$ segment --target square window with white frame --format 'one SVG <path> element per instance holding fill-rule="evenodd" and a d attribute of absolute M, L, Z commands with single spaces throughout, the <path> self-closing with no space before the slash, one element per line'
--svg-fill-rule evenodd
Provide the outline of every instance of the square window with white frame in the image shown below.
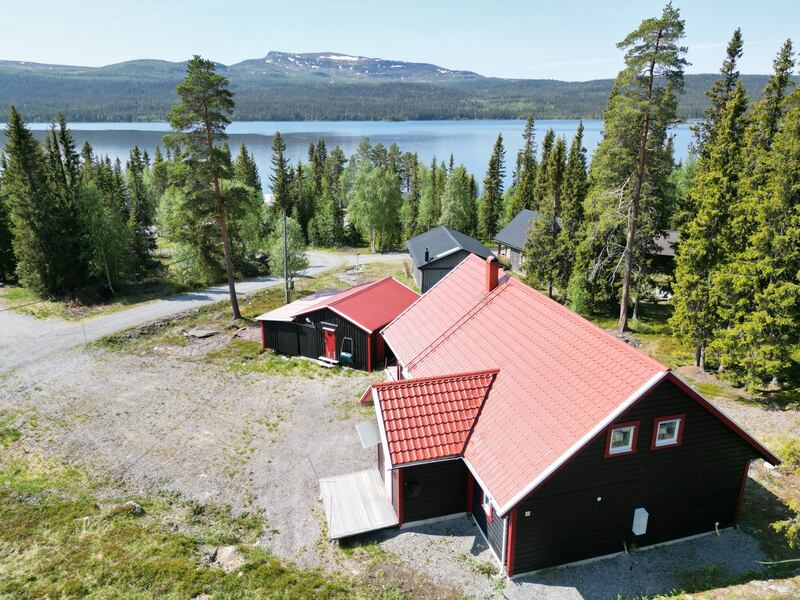
<path fill-rule="evenodd" d="M 651 448 L 660 448 L 680 445 L 682 438 L 682 431 L 684 418 L 682 414 L 677 416 L 663 417 L 655 420 L 653 438 Z"/>
<path fill-rule="evenodd" d="M 611 427 L 608 434 L 606 453 L 607 457 L 635 452 L 638 423 L 625 423 Z"/>
<path fill-rule="evenodd" d="M 482 497 L 481 504 L 484 511 L 487 516 L 491 519 L 492 514 L 491 499 L 489 495 L 484 491 L 482 491 Z"/>

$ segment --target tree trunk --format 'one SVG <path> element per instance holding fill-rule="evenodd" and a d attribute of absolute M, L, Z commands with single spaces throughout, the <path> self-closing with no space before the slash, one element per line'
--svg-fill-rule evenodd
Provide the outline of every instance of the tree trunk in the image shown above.
<path fill-rule="evenodd" d="M 285 302 L 287 305 L 290 301 L 289 279 L 288 266 L 288 255 L 287 232 L 286 210 L 284 206 L 283 213 L 283 242 L 284 250 L 283 254 L 284 262 L 284 273 L 285 295 Z"/>
<path fill-rule="evenodd" d="M 633 250 L 636 222 L 643 183 L 647 152 L 647 144 L 649 135 L 650 109 L 650 103 L 652 98 L 654 79 L 654 70 L 663 32 L 659 30 L 655 45 L 654 53 L 649 65 L 648 80 L 648 89 L 646 97 L 646 112 L 643 120 L 637 167 L 637 175 L 630 208 L 624 255 L 624 270 L 618 329 L 620 333 L 627 331 L 627 315 L 630 292 L 631 278 L 633 263 Z"/>
<path fill-rule="evenodd" d="M 219 180 L 215 175 L 214 180 L 215 191 L 217 198 L 217 218 L 221 233 L 229 293 L 234 321 L 240 319 L 241 315 L 236 294 L 234 273 L 231 255 L 232 254 L 226 218 L 222 200 Z"/>
<path fill-rule="evenodd" d="M 632 318 L 634 321 L 638 320 L 639 298 L 639 296 L 638 291 L 634 299 L 633 311 Z"/>
<path fill-rule="evenodd" d="M 705 370 L 705 350 L 703 341 L 696 344 L 695 355 L 695 363 L 701 370 Z"/>

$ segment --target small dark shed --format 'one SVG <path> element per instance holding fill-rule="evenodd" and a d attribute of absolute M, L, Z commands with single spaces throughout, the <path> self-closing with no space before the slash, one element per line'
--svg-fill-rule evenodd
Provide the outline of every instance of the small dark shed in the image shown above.
<path fill-rule="evenodd" d="M 291 356 L 302 356 L 369 371 L 382 367 L 387 357 L 380 331 L 419 297 L 417 293 L 393 278 L 389 277 L 342 291 L 336 290 L 326 290 L 296 301 L 257 317 L 260 322 L 262 347 Z"/>
<path fill-rule="evenodd" d="M 405 242 L 412 259 L 413 267 L 413 278 L 423 293 L 426 292 L 469 255 L 474 254 L 484 259 L 493 255 L 492 251 L 485 246 L 479 241 L 469 236 L 445 226 L 438 226 Z"/>

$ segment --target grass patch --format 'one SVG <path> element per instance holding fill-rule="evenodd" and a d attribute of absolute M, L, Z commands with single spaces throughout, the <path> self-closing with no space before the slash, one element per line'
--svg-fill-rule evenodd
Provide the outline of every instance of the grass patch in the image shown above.
<path fill-rule="evenodd" d="M 286 376 L 298 376 L 310 378 L 322 378 L 337 375 L 352 375 L 355 371 L 335 366 L 329 368 L 321 366 L 309 360 L 298 358 L 282 356 L 271 351 L 262 349 L 260 343 L 249 340 L 239 339 L 233 339 L 222 348 L 208 353 L 205 357 L 211 362 L 223 365 L 230 370 L 237 373 L 257 373 Z"/>
<path fill-rule="evenodd" d="M 17 418 L 17 413 L 0 411 L 0 448 L 8 447 L 9 446 L 21 437 L 20 431 L 14 426 Z"/>
<path fill-rule="evenodd" d="M 145 509 L 145 516 L 135 516 L 129 511 L 103 508 L 96 494 L 96 482 L 81 471 L 52 462 L 28 458 L 5 459 L 0 470 L 0 597 L 183 599 L 205 594 L 212 598 L 370 598 L 379 597 L 370 586 L 316 570 L 304 570 L 282 562 L 251 544 L 263 526 L 261 519 L 253 515 L 233 516 L 227 508 L 184 502 L 178 497 L 136 498 Z M 199 549 L 204 544 L 234 544 L 243 555 L 244 564 L 230 573 L 202 564 Z"/>

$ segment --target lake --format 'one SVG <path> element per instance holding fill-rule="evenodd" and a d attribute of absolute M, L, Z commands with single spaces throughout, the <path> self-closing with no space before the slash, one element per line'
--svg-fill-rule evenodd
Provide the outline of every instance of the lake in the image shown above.
<path fill-rule="evenodd" d="M 287 145 L 287 153 L 293 164 L 301 159 L 306 163 L 308 146 L 320 138 L 324 139 L 329 150 L 338 144 L 349 157 L 363 138 L 368 137 L 373 145 L 379 142 L 387 146 L 395 142 L 402 151 L 417 152 L 421 161 L 428 165 L 434 156 L 440 161 L 448 161 L 452 151 L 456 164 L 463 164 L 481 183 L 497 133 L 503 134 L 506 151 L 506 185 L 510 182 L 517 151 L 522 147 L 523 120 L 461 120 L 457 121 L 347 122 L 233 122 L 229 128 L 229 144 L 235 155 L 242 141 L 254 153 L 263 183 L 268 186 L 272 137 L 275 131 L 280 131 Z M 91 143 L 97 154 L 118 158 L 124 163 L 132 146 L 137 145 L 151 154 L 169 128 L 167 123 L 71 123 L 70 127 L 80 147 L 85 139 Z M 541 144 L 547 129 L 553 128 L 557 135 L 566 136 L 569 143 L 578 126 L 578 120 L 538 120 L 535 129 L 537 143 Z M 690 125 L 684 122 L 673 129 L 676 160 L 681 161 L 686 158 L 691 138 Z M 584 144 L 591 155 L 601 139 L 603 120 L 586 120 Z M 29 124 L 38 137 L 42 137 L 48 124 Z M 0 143 L 4 136 L 0 131 Z"/>

